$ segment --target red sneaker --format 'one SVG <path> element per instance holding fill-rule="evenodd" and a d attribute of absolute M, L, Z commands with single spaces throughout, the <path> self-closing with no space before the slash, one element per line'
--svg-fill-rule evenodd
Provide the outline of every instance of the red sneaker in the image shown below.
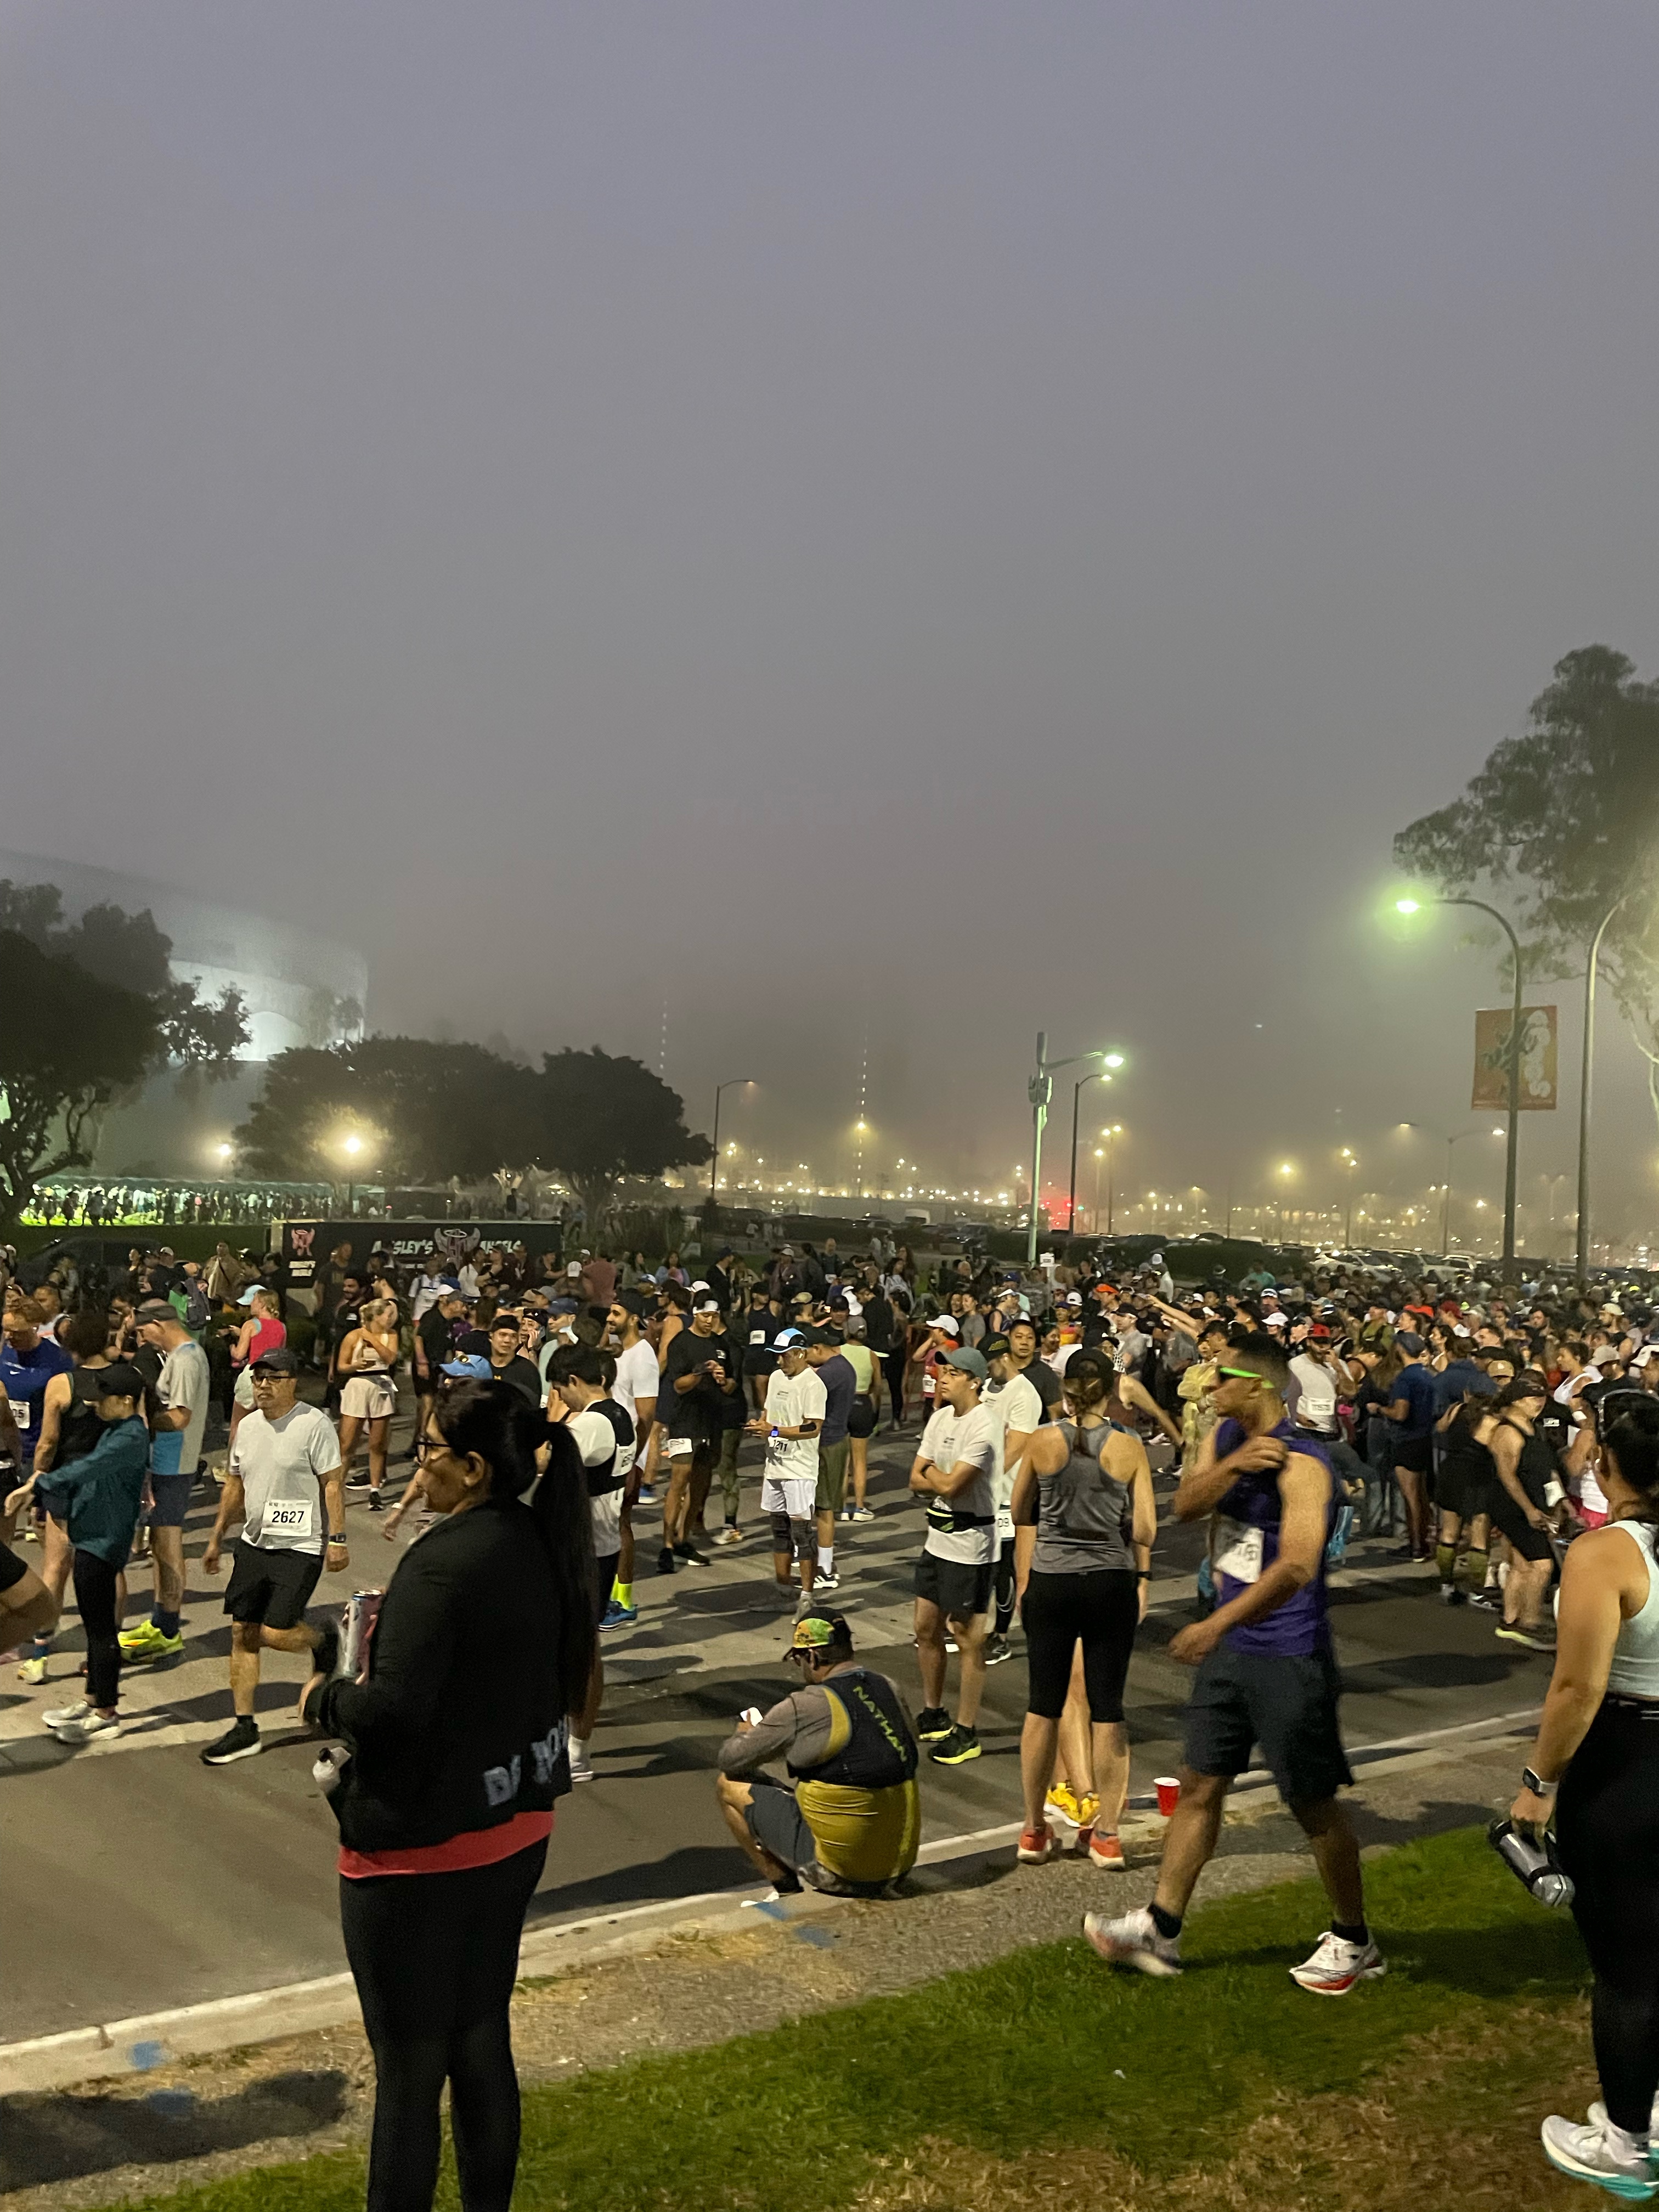
<path fill-rule="evenodd" d="M 1045 1824 L 1038 1828 L 1023 1830 L 1017 1848 L 1017 1858 L 1019 1863 L 1033 1864 L 1044 1863 L 1053 1856 L 1055 1840 L 1052 1831 Z"/>

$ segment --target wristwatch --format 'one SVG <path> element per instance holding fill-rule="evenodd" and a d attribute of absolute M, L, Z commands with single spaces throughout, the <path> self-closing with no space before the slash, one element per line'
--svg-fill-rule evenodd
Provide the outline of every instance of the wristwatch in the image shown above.
<path fill-rule="evenodd" d="M 1552 1797 L 1556 1794 L 1559 1785 L 1555 1781 L 1545 1782 L 1529 1766 L 1523 1769 L 1522 1786 L 1537 1796 L 1546 1799 Z"/>

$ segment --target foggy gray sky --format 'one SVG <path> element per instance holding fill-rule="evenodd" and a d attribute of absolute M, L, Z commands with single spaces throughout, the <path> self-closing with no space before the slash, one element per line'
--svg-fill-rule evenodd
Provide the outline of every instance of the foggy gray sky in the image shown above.
<path fill-rule="evenodd" d="M 872 5 L 233 4 L 12 0 L 0 16 L 0 617 L 6 843 L 173 880 L 326 927 L 368 954 L 374 1024 L 656 1054 L 665 989 L 668 1073 L 703 1127 L 717 1079 L 763 1077 L 729 1133 L 844 1172 L 866 1030 L 875 1153 L 988 1183 L 1024 1151 L 1032 1036 L 1124 1048 L 1125 1180 L 1253 1183 L 1283 1157 L 1331 1192 L 1335 1146 L 1398 1164 L 1395 1122 L 1466 1127 L 1472 1008 L 1498 998 L 1495 964 L 1443 926 L 1413 953 L 1373 926 L 1392 831 L 1451 796 L 1571 647 L 1604 641 L 1659 668 L 1656 18 L 1638 4 Z M 1611 1021 L 1601 1060 L 1606 1194 L 1659 1198 L 1640 1062 Z M 1573 1113 L 1526 1123 L 1522 1180 L 1571 1165 Z M 1563 988 L 1565 1077 L 1578 1033 Z"/>

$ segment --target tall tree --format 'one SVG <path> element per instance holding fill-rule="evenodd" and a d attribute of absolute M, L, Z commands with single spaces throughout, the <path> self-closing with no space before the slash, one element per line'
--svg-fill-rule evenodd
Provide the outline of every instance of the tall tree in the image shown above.
<path fill-rule="evenodd" d="M 247 1032 L 242 1000 L 233 990 L 210 1003 L 169 973 L 170 942 L 147 910 L 135 916 L 109 904 L 93 908 L 73 924 L 64 919 L 61 892 L 53 885 L 22 886 L 0 880 L 0 1231 L 9 1232 L 44 1177 L 90 1166 L 101 1117 L 118 1098 L 167 1065 L 213 1075 L 226 1071 Z"/>
<path fill-rule="evenodd" d="M 408 1188 L 434 1188 L 454 1176 L 475 1182 L 504 1167 L 521 1168 L 533 1158 L 541 1125 L 532 1073 L 476 1044 L 374 1035 L 362 1041 L 328 1048 L 296 1047 L 272 1059 L 259 1097 L 235 1135 L 240 1157 L 256 1173 L 296 1180 L 343 1176 L 349 1166 L 356 1179 Z M 354 1157 L 343 1149 L 346 1136 L 356 1135 L 362 1150 Z"/>
<path fill-rule="evenodd" d="M 608 1055 L 597 1046 L 585 1052 L 570 1048 L 544 1056 L 538 1082 L 539 1134 L 537 1155 L 543 1165 L 556 1169 L 580 1197 L 591 1233 L 597 1233 L 611 1212 L 623 1177 L 657 1177 L 668 1169 L 705 1163 L 712 1157 L 708 1138 L 687 1129 L 681 1097 L 635 1058 Z"/>
<path fill-rule="evenodd" d="M 1498 743 L 1459 798 L 1397 834 L 1395 857 L 1404 869 L 1452 895 L 1484 890 L 1510 912 L 1522 941 L 1525 968 L 1539 979 L 1582 973 L 1590 943 L 1606 915 L 1617 906 L 1602 942 L 1603 970 L 1620 1010 L 1649 1063 L 1650 1094 L 1659 1117 L 1659 684 L 1640 680 L 1629 658 L 1602 645 L 1571 652 L 1555 665 L 1552 684 L 1532 702 L 1526 733 Z"/>

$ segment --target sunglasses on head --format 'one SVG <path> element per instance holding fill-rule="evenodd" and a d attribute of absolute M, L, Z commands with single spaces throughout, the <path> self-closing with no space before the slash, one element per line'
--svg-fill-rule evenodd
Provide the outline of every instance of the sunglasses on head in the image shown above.
<path fill-rule="evenodd" d="M 1262 1378 L 1253 1371 L 1218 1364 L 1217 1370 L 1218 1378 L 1242 1379 L 1259 1382 Z"/>

